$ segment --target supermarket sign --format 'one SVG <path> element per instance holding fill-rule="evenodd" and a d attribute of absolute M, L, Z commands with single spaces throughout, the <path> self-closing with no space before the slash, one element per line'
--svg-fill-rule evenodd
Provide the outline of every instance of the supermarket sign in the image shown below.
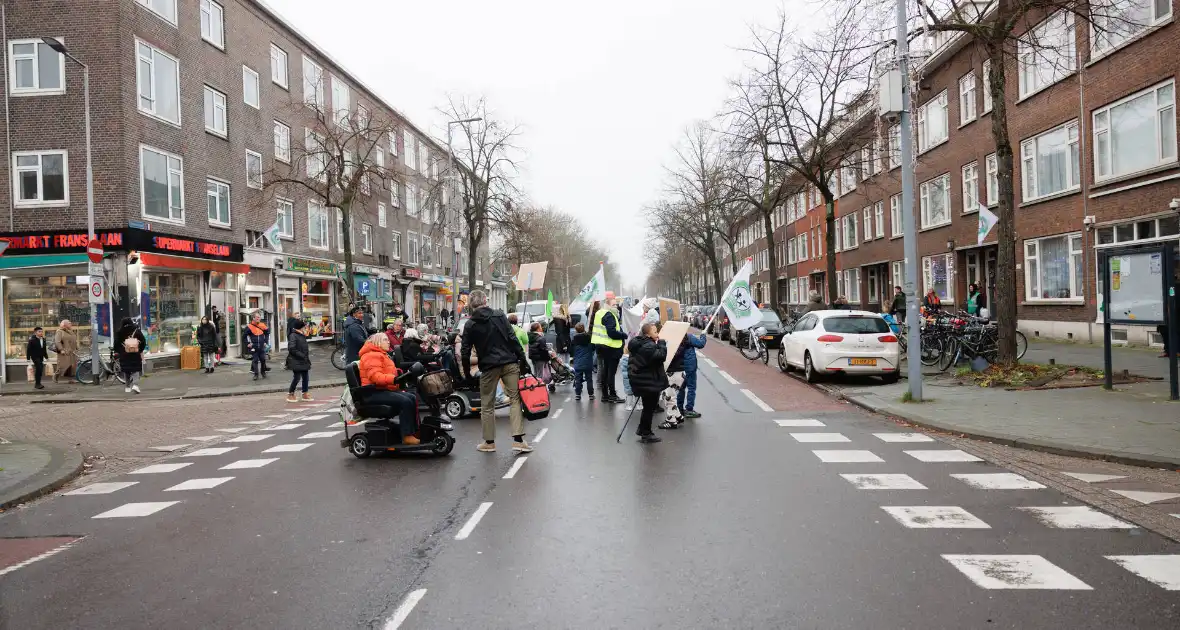
<path fill-rule="evenodd" d="M 237 262 L 243 261 L 243 248 L 241 244 L 218 242 L 205 239 L 166 234 L 130 227 L 123 229 L 100 231 L 95 236 L 105 251 L 141 251 L 179 256 Z M 0 234 L 0 242 L 8 241 L 6 255 L 87 253 L 89 240 L 88 232 L 63 230 Z"/>
<path fill-rule="evenodd" d="M 0 242 L 7 243 L 2 251 L 7 254 L 80 253 L 85 251 L 90 238 L 87 232 L 61 231 L 53 232 L 17 233 L 3 236 Z M 114 249 L 123 249 L 125 236 L 122 231 L 98 232 L 96 237 L 105 248 Z"/>

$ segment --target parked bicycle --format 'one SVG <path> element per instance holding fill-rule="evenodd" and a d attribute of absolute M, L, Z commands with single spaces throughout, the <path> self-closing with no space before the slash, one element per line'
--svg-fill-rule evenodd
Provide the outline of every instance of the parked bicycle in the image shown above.
<path fill-rule="evenodd" d="M 768 364 L 769 356 L 768 350 L 761 338 L 766 332 L 766 328 L 760 326 L 747 331 L 746 338 L 746 343 L 741 346 L 740 350 L 742 355 L 750 361 L 761 359 L 764 364 Z"/>
<path fill-rule="evenodd" d="M 336 368 L 343 371 L 346 367 L 345 356 L 345 348 L 343 340 L 343 334 L 338 332 L 333 335 L 335 346 L 331 356 L 331 364 Z"/>
<path fill-rule="evenodd" d="M 113 347 L 109 349 L 108 357 L 104 359 L 100 354 L 100 364 L 99 383 L 108 381 L 112 376 L 121 384 L 126 384 L 126 378 L 121 368 L 118 354 Z M 94 372 L 92 368 L 92 360 L 88 358 L 80 361 L 76 368 L 75 374 L 77 381 L 86 385 L 94 382 Z"/>

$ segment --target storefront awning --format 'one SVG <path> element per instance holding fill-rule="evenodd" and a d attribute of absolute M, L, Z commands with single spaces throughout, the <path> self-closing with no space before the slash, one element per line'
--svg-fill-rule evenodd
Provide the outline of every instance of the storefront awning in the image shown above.
<path fill-rule="evenodd" d="M 0 256 L 0 270 L 7 270 L 51 266 L 74 265 L 85 264 L 89 262 L 86 253 L 77 254 L 54 254 L 11 256 Z"/>
<path fill-rule="evenodd" d="M 217 271 L 232 273 L 247 273 L 250 268 L 248 264 L 193 258 L 144 253 L 140 253 L 140 259 L 143 264 L 148 266 L 178 269 Z M 81 258 L 85 260 L 85 254 Z"/>

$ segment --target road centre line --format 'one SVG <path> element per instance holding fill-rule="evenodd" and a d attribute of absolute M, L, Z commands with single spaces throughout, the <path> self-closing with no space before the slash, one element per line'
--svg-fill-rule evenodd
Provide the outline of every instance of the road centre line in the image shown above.
<path fill-rule="evenodd" d="M 506 479 L 513 479 L 517 473 L 528 459 L 528 457 L 519 457 L 514 462 L 507 473 L 501 478 Z"/>
<path fill-rule="evenodd" d="M 737 380 L 732 377 L 729 373 L 723 370 L 719 370 L 720 375 L 730 383 L 730 384 L 737 385 L 739 384 Z"/>
<path fill-rule="evenodd" d="M 483 517 L 494 503 L 492 502 L 484 502 L 477 509 L 461 529 L 455 536 L 455 540 L 464 540 L 468 538 Z"/>
<path fill-rule="evenodd" d="M 408 617 L 419 601 L 423 598 L 428 589 L 420 589 L 412 591 L 398 607 L 394 613 L 384 625 L 382 630 L 397 630 Z"/>
<path fill-rule="evenodd" d="M 706 358 L 703 358 L 703 361 L 708 365 L 713 368 L 717 368 L 718 367 L 717 363 L 716 363 L 710 359 Z"/>
<path fill-rule="evenodd" d="M 544 437 L 549 429 L 547 427 L 541 429 L 534 438 L 533 441 L 534 444 L 541 442 Z"/>
<path fill-rule="evenodd" d="M 768 412 L 772 412 L 775 410 L 759 398 L 749 389 L 741 389 L 742 393 L 750 399 L 757 406 L 763 411 Z"/>
<path fill-rule="evenodd" d="M 560 408 L 558 408 L 554 413 L 553 418 L 555 419 L 559 417 L 564 409 L 564 407 Z"/>

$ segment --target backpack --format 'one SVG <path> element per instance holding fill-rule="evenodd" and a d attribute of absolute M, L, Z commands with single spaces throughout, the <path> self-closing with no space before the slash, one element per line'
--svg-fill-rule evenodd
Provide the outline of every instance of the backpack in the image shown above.
<path fill-rule="evenodd" d="M 135 353 L 139 352 L 139 346 L 140 344 L 139 339 L 133 336 L 129 336 L 124 340 L 123 345 L 125 351 L 129 353 Z"/>

